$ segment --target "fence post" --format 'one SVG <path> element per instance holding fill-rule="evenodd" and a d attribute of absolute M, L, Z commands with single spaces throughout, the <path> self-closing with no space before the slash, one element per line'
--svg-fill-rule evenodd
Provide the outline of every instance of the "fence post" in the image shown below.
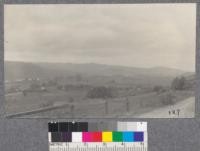
<path fill-rule="evenodd" d="M 107 116 L 108 112 L 108 102 L 105 98 L 105 113 Z"/>
<path fill-rule="evenodd" d="M 73 103 L 70 107 L 71 116 L 73 119 L 74 115 L 74 107 Z"/>
<path fill-rule="evenodd" d="M 130 104 L 128 98 L 126 98 L 126 112 L 129 113 L 130 111 Z"/>

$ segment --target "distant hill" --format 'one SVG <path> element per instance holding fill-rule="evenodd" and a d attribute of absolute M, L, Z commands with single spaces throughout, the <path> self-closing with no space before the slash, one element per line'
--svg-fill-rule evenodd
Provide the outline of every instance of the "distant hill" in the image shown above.
<path fill-rule="evenodd" d="M 82 64 L 62 63 L 34 63 L 5 61 L 5 79 L 8 80 L 12 80 L 28 78 L 37 78 L 35 77 L 44 78 L 52 78 L 58 76 L 73 76 L 77 74 L 80 74 L 84 76 L 113 77 L 130 78 L 139 80 L 152 81 L 167 82 L 171 81 L 174 77 L 183 75 L 185 74 L 192 75 L 192 73 L 188 73 L 180 70 L 162 67 L 148 68 L 139 68 L 131 67 L 119 66 L 107 65 L 90 63 L 86 64 Z"/>

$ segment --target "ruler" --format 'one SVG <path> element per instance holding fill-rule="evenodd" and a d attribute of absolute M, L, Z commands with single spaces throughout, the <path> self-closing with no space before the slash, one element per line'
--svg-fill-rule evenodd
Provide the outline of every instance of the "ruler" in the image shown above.
<path fill-rule="evenodd" d="M 141 143 L 51 143 L 50 146 L 50 151 L 147 151 L 147 146 L 145 144 Z"/>

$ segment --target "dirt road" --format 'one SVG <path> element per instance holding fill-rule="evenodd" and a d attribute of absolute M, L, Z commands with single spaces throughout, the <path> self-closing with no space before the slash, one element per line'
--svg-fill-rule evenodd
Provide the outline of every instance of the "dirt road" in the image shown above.
<path fill-rule="evenodd" d="M 195 105 L 195 97 L 191 97 L 182 101 L 177 103 L 178 104 L 168 106 L 158 109 L 155 110 L 141 115 L 137 115 L 136 117 L 148 118 L 154 118 L 152 117 L 161 118 L 192 118 L 194 117 Z M 178 113 L 179 110 L 179 115 Z"/>

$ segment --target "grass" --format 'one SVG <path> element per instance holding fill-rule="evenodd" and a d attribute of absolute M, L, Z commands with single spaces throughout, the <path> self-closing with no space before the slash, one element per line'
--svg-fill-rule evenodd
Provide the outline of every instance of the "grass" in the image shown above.
<path fill-rule="evenodd" d="M 14 114 L 20 112 L 24 112 L 40 108 L 47 107 L 55 106 L 65 104 L 69 104 L 69 106 L 62 108 L 58 108 L 51 110 L 34 114 L 29 116 L 59 117 L 116 117 L 131 114 L 140 114 L 154 110 L 170 104 L 171 104 L 170 100 L 166 105 L 163 101 L 165 97 L 164 96 L 169 92 L 158 93 L 150 91 L 150 89 L 146 89 L 139 92 L 134 92 L 134 96 L 132 93 L 128 93 L 123 87 L 119 94 L 114 97 L 116 98 L 96 99 L 90 99 L 86 97 L 88 91 L 79 89 L 77 90 L 71 90 L 65 91 L 63 90 L 51 89 L 47 92 L 30 92 L 26 97 L 20 92 L 6 95 L 6 112 L 10 114 Z M 173 91 L 169 93 L 171 93 L 174 97 L 173 103 L 177 103 L 184 99 L 194 95 L 194 91 Z M 73 113 L 71 104 L 74 104 L 73 109 Z M 131 89 L 127 91 L 133 91 L 135 90 Z"/>

